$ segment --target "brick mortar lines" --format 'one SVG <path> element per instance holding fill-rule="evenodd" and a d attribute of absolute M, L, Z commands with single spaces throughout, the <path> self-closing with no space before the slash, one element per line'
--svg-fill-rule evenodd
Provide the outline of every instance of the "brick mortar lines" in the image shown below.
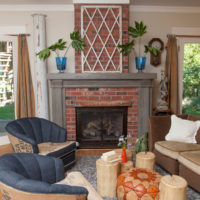
<path fill-rule="evenodd" d="M 121 101 L 128 100 L 132 102 L 132 106 L 128 108 L 127 133 L 132 135 L 133 139 L 133 143 L 134 145 L 137 138 L 138 124 L 138 89 L 136 88 L 101 88 L 91 91 L 87 91 L 91 89 L 89 88 L 67 88 L 65 89 L 66 99 L 66 128 L 68 132 L 68 139 L 76 139 L 76 127 L 75 129 L 76 120 L 75 103 L 74 101 L 78 99 L 83 101 L 98 100 L 96 101 L 112 100 L 116 100 Z M 132 95 L 128 95 L 130 91 Z M 120 95 L 123 93 L 127 94 L 125 95 Z M 92 98 L 95 97 L 94 99 Z"/>

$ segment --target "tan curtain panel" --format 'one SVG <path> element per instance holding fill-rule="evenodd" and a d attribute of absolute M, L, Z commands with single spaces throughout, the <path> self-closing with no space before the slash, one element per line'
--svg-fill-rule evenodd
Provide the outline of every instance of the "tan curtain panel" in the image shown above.
<path fill-rule="evenodd" d="M 32 81 L 30 65 L 29 58 L 28 47 L 26 37 L 25 35 L 19 35 L 18 38 L 18 62 L 17 81 L 17 89 L 16 108 L 16 113 L 17 119 L 20 118 L 27 117 L 31 117 L 35 116 L 35 103 L 33 86 Z"/>
<path fill-rule="evenodd" d="M 168 78 L 168 97 L 167 101 L 168 101 L 169 108 L 172 114 L 180 114 L 180 102 L 179 93 L 178 74 L 178 58 L 177 41 L 175 35 L 168 35 L 167 49 L 166 62 L 166 67 L 165 71 L 166 75 Z"/>

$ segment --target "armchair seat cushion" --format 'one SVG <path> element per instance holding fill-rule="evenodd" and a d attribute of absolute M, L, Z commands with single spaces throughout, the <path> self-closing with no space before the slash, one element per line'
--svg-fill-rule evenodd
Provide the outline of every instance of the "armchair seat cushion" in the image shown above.
<path fill-rule="evenodd" d="M 155 149 L 159 152 L 169 157 L 177 160 L 181 152 L 189 151 L 193 151 L 200 150 L 200 145 L 198 144 L 187 143 L 171 141 L 159 141 L 155 143 Z"/>
<path fill-rule="evenodd" d="M 190 151 L 188 152 L 184 152 L 180 153 L 180 155 L 178 159 L 179 162 L 192 171 L 198 174 L 199 176 L 200 174 L 200 151 Z"/>
<path fill-rule="evenodd" d="M 63 155 L 72 151 L 76 148 L 76 142 L 72 141 L 66 141 L 68 142 L 57 143 L 47 142 L 38 144 L 39 154 L 42 155 L 48 155 L 56 157 L 61 157 Z"/>

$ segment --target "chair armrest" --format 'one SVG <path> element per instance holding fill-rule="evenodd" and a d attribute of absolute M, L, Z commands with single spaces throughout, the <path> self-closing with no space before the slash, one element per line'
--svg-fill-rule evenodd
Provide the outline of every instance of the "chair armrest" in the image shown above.
<path fill-rule="evenodd" d="M 12 135 L 8 133 L 8 136 L 11 143 L 15 151 L 15 152 L 19 153 L 20 152 L 33 153 L 37 153 L 39 152 L 38 147 L 36 143 L 37 142 L 32 139 L 24 135 L 18 134 Z"/>
<path fill-rule="evenodd" d="M 148 143 L 149 151 L 153 151 L 155 142 L 165 140 L 165 137 L 166 135 L 169 131 L 171 124 L 171 116 L 153 116 L 149 118 L 148 122 L 149 126 Z"/>
<path fill-rule="evenodd" d="M 29 179 L 25 179 L 17 182 L 17 189 L 28 192 L 35 193 L 45 193 L 47 194 L 52 193 L 57 194 L 55 193 L 62 194 L 75 195 L 88 194 L 88 192 L 86 188 L 77 186 L 72 186 L 60 184 L 50 184 L 45 182 L 34 180 Z"/>
<path fill-rule="evenodd" d="M 16 133 L 12 136 L 14 136 L 26 142 L 27 143 L 31 144 L 32 145 L 37 145 L 36 141 L 29 137 L 25 135 L 23 135 L 20 133 Z"/>

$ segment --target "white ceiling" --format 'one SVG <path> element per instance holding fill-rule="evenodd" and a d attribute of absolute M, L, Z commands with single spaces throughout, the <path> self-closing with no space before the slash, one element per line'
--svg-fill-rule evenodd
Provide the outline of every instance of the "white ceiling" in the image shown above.
<path fill-rule="evenodd" d="M 130 0 L 132 5 L 136 5 L 153 6 L 186 6 L 193 7 L 200 6 L 200 0 Z M 72 4 L 73 0 L 0 0 L 0 5 L 3 4 Z"/>

